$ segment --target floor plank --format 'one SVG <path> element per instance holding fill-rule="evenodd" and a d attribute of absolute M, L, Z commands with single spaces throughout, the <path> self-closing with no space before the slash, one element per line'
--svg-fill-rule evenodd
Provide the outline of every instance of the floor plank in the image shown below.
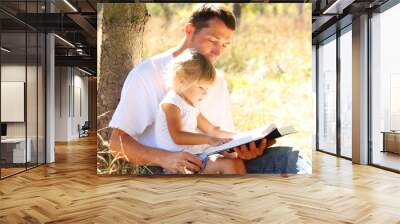
<path fill-rule="evenodd" d="M 42 166 L 0 181 L 0 223 L 172 223 L 400 223 L 400 175 L 369 166 L 354 165 L 349 161 L 318 152 L 313 153 L 313 174 L 284 177 L 277 175 L 257 175 L 218 177 L 121 177 L 101 177 L 96 175 L 96 138 L 90 137 L 66 144 L 56 144 L 56 163 Z"/>

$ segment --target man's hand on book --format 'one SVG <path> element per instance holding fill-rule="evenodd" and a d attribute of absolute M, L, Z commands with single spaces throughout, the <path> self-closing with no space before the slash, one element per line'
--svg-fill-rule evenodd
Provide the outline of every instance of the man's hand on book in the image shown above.
<path fill-rule="evenodd" d="M 161 166 L 166 169 L 170 172 L 176 174 L 176 173 L 187 174 L 191 174 L 195 172 L 198 172 L 201 168 L 202 164 L 201 160 L 192 154 L 188 152 L 173 152 L 165 151 L 167 152 L 165 157 L 163 158 Z"/>
<path fill-rule="evenodd" d="M 238 158 L 245 160 L 250 160 L 255 158 L 263 154 L 265 149 L 271 146 L 276 143 L 276 140 L 274 139 L 272 140 L 262 139 L 259 145 L 257 147 L 255 143 L 256 142 L 252 142 L 247 145 L 247 144 L 242 145 L 238 147 L 235 147 L 234 150 L 237 155 L 237 159 Z"/>

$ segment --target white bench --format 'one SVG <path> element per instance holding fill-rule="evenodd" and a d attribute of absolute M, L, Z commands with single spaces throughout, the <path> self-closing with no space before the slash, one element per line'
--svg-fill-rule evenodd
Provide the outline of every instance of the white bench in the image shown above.
<path fill-rule="evenodd" d="M 13 147 L 12 150 L 12 163 L 20 163 L 31 162 L 31 148 L 32 142 L 30 138 L 27 138 L 27 146 L 26 155 L 25 152 L 25 138 L 4 138 L 6 139 L 1 139 L 2 151 L 3 152 L 4 152 L 11 149 L 8 147 Z"/>

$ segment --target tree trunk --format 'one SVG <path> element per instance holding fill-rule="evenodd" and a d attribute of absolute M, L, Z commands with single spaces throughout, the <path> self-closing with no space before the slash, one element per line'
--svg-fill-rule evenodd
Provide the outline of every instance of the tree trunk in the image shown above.
<path fill-rule="evenodd" d="M 303 15 L 303 4 L 297 4 L 298 17 L 299 15 L 300 19 Z"/>
<path fill-rule="evenodd" d="M 265 4 L 260 4 L 262 5 L 258 8 L 259 10 L 260 15 L 262 15 L 263 16 L 265 12 Z"/>
<path fill-rule="evenodd" d="M 171 7 L 170 7 L 172 3 L 164 3 L 160 4 L 160 5 L 163 11 L 164 19 L 164 23 L 166 27 L 169 27 L 170 25 L 171 20 L 172 16 L 172 12 Z"/>
<path fill-rule="evenodd" d="M 273 4 L 273 14 L 275 17 L 278 13 L 277 4 Z"/>
<path fill-rule="evenodd" d="M 100 57 L 98 80 L 97 110 L 98 150 L 101 151 L 106 150 L 111 131 L 108 127 L 111 118 L 118 104 L 123 84 L 129 72 L 136 64 L 140 62 L 142 56 L 143 40 L 143 34 L 146 23 L 149 17 L 146 7 L 143 3 L 137 3 L 133 4 L 125 3 L 107 3 L 102 6 L 101 30 L 102 28 Z"/>
<path fill-rule="evenodd" d="M 240 24 L 241 10 L 241 4 L 239 3 L 234 3 L 233 6 L 233 12 L 236 18 L 236 21 L 238 28 Z"/>

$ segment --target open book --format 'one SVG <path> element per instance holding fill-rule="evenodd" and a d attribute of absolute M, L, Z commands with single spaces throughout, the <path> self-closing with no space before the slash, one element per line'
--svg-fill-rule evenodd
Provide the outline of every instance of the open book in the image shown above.
<path fill-rule="evenodd" d="M 217 146 L 212 146 L 206 149 L 204 153 L 208 155 L 224 151 L 244 144 L 263 139 L 263 138 L 272 139 L 278 138 L 283 136 L 297 132 L 292 126 L 288 126 L 280 128 L 277 128 L 274 124 L 270 124 L 272 125 L 257 128 L 246 132 L 240 133 L 232 137 L 233 140 L 224 144 Z"/>

